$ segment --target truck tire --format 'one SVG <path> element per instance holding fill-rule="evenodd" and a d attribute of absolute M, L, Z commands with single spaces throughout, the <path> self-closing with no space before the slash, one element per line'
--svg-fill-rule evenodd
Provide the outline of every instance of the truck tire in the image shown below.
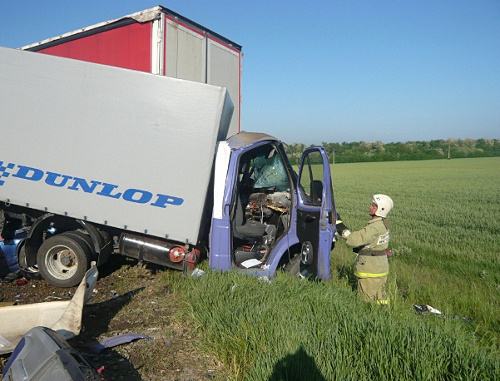
<path fill-rule="evenodd" d="M 284 269 L 285 273 L 297 278 L 304 278 L 304 277 L 300 272 L 301 258 L 301 254 L 297 254 L 285 265 Z"/>
<path fill-rule="evenodd" d="M 34 266 L 28 266 L 27 263 L 25 245 L 26 241 L 25 240 L 20 243 L 18 254 L 18 261 L 21 272 L 26 278 L 31 279 L 39 279 L 41 278 L 39 272 L 38 267 Z"/>
<path fill-rule="evenodd" d="M 92 255 L 86 243 L 80 237 L 72 237 L 61 234 L 47 239 L 40 247 L 37 254 L 37 262 L 40 274 L 47 282 L 57 287 L 72 287 L 80 283 L 89 267 L 90 259 Z"/>
<path fill-rule="evenodd" d="M 81 240 L 80 244 L 81 243 L 83 242 L 87 247 L 90 252 L 90 256 L 89 259 L 91 260 L 95 260 L 97 255 L 94 248 L 92 239 L 89 235 L 77 230 L 73 230 L 75 231 L 68 231 L 61 234 L 62 235 L 72 238 L 73 237 L 76 241 Z"/>

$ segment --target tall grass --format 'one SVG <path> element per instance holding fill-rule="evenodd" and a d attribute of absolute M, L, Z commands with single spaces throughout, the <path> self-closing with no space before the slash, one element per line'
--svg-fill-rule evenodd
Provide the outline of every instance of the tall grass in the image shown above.
<path fill-rule="evenodd" d="M 204 350 L 216 355 L 226 366 L 229 371 L 228 378 L 238 380 L 314 380 L 405 379 L 409 380 L 492 379 L 500 375 L 499 365 L 495 353 L 480 345 L 466 329 L 467 323 L 459 319 L 448 319 L 435 316 L 419 316 L 402 304 L 396 302 L 388 308 L 382 309 L 359 300 L 351 290 L 331 282 L 321 283 L 301 281 L 279 273 L 270 285 L 255 278 L 228 273 L 211 273 L 199 279 L 188 278 L 177 284 L 178 290 L 189 295 L 187 304 L 203 338 Z"/>
<path fill-rule="evenodd" d="M 338 165 L 332 168 L 338 209 L 347 225 L 354 229 L 362 228 L 368 217 L 369 195 L 375 193 L 386 193 L 393 198 L 395 205 L 390 215 L 393 226 L 391 233 L 391 245 L 395 256 L 390 262 L 392 279 L 396 281 L 398 292 L 407 302 L 415 304 L 429 304 L 442 311 L 450 314 L 466 316 L 474 320 L 477 328 L 484 338 L 494 339 L 499 345 L 500 324 L 500 158 L 482 158 L 415 162 L 402 162 Z M 333 251 L 333 263 L 337 266 L 348 266 L 352 256 L 348 248 L 341 244 Z"/>
<path fill-rule="evenodd" d="M 348 164 L 334 165 L 332 169 L 338 209 L 349 229 L 360 229 L 366 224 L 371 193 L 386 193 L 394 199 L 395 207 L 390 216 L 393 223 L 391 242 L 394 256 L 390 261 L 390 272 L 387 286 L 392 304 L 384 307 L 368 304 L 357 298 L 352 270 L 353 252 L 342 242 L 338 242 L 332 253 L 332 279 L 327 282 L 300 281 L 280 273 L 269 284 L 258 279 L 231 273 L 212 273 L 203 265 L 208 274 L 200 278 L 180 278 L 178 274 L 165 273 L 165 281 L 183 298 L 185 317 L 197 323 L 204 350 L 216 355 L 225 365 L 231 380 L 357 380 L 362 379 L 471 380 L 500 379 L 499 346 L 500 331 L 499 212 L 499 180 L 500 158 L 442 161 Z M 416 314 L 413 304 L 428 304 L 442 311 L 444 315 Z"/>

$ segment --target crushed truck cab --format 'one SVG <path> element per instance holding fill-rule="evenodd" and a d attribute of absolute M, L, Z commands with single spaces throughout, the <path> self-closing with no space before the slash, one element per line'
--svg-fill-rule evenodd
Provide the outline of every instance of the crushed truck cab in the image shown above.
<path fill-rule="evenodd" d="M 24 271 L 41 273 L 42 277 L 55 286 L 70 287 L 79 283 L 93 260 L 100 266 L 115 253 L 180 270 L 192 268 L 207 255 L 211 269 L 232 270 L 272 277 L 278 268 L 307 277 L 328 278 L 332 239 L 335 231 L 333 190 L 327 156 L 321 147 L 311 147 L 303 154 L 298 175 L 294 172 L 281 141 L 266 134 L 242 132 L 227 138 L 234 106 L 225 88 L 108 66 L 0 47 L 0 133 L 5 136 L 17 135 L 21 144 L 5 144 L 0 153 L 0 206 L 7 216 L 16 216 L 28 233 L 18 254 L 18 264 Z"/>
<path fill-rule="evenodd" d="M 209 262 L 211 268 L 225 270 L 236 269 L 262 276 L 273 276 L 279 267 L 283 266 L 290 272 L 303 276 L 327 279 L 330 271 L 330 251 L 335 228 L 333 220 L 335 213 L 330 171 L 326 154 L 321 147 L 309 148 L 303 155 L 298 178 L 291 166 L 281 142 L 271 136 L 264 134 L 243 132 L 219 144 L 215 168 L 215 185 Z"/>

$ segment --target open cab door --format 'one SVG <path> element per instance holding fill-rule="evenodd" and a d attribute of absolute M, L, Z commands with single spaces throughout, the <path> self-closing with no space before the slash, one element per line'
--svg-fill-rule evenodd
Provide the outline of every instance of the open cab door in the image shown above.
<path fill-rule="evenodd" d="M 330 271 L 330 254 L 332 246 L 332 241 L 335 231 L 335 210 L 330 168 L 327 155 L 322 147 L 312 147 L 304 151 L 301 161 L 297 186 L 298 201 L 297 210 L 296 231 L 301 244 L 300 265 L 300 275 L 310 278 L 328 279 Z"/>

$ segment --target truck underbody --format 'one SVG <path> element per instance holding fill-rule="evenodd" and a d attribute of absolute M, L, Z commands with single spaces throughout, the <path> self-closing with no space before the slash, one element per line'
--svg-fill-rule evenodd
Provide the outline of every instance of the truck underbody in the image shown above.
<path fill-rule="evenodd" d="M 110 227 L 99 225 L 65 216 L 55 215 L 51 213 L 42 213 L 33 209 L 0 203 L 0 208 L 5 211 L 5 215 L 9 225 L 28 232 L 27 236 L 18 247 L 18 263 L 21 270 L 32 275 L 39 274 L 50 283 L 59 287 L 72 287 L 79 283 L 92 261 L 96 261 L 98 266 L 102 265 L 108 261 L 113 254 L 125 255 L 142 261 L 149 262 L 181 270 L 185 268 L 193 268 L 200 258 L 200 251 L 191 245 L 172 242 L 162 239 L 129 232 Z M 11 235 L 9 231 L 4 231 L 5 235 Z"/>

